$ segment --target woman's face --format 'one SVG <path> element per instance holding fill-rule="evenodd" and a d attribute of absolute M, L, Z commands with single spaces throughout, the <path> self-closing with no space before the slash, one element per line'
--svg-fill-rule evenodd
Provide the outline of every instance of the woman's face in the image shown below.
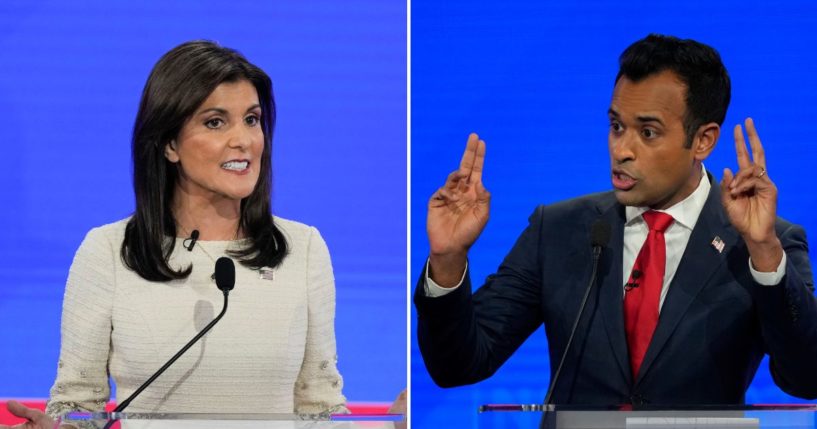
<path fill-rule="evenodd" d="M 201 197 L 211 200 L 225 198 L 239 201 L 252 193 L 258 181 L 264 144 L 264 137 L 261 125 L 261 110 L 256 89 L 249 81 L 242 80 L 235 82 L 226 82 L 219 85 L 185 123 L 176 140 L 166 146 L 165 155 L 168 160 L 178 165 L 179 177 L 176 188 L 186 195 Z"/>

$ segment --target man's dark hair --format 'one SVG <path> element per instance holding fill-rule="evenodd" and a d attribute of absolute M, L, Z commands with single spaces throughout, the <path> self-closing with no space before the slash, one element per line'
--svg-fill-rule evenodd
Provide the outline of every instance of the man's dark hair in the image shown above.
<path fill-rule="evenodd" d="M 177 270 L 168 265 L 177 232 L 171 204 L 176 183 L 179 179 L 178 167 L 164 157 L 165 146 L 177 137 L 184 124 L 219 84 L 248 81 L 255 87 L 261 107 L 261 128 L 265 139 L 261 159 L 259 179 L 252 193 L 240 202 L 240 228 L 246 236 L 245 247 L 228 251 L 229 255 L 240 259 L 241 264 L 252 268 L 277 267 L 287 254 L 287 242 L 281 230 L 274 224 L 271 212 L 271 167 L 272 137 L 275 119 L 275 108 L 271 81 L 267 74 L 236 51 L 209 41 L 191 41 L 178 46 L 165 54 L 154 67 L 144 88 L 133 130 L 132 144 L 133 182 L 136 204 L 135 212 L 127 224 L 120 252 L 125 265 L 148 281 L 166 281 L 185 278 L 191 273 L 191 266 Z"/>
<path fill-rule="evenodd" d="M 634 82 L 667 70 L 672 71 L 687 87 L 685 103 L 686 109 L 683 121 L 687 140 L 685 146 L 690 148 L 695 134 L 701 125 L 712 122 L 723 124 L 731 95 L 730 79 L 718 53 L 714 48 L 690 39 L 681 39 L 671 36 L 652 34 L 630 45 L 621 55 L 619 61 L 620 68 L 615 83 L 623 76 Z"/>

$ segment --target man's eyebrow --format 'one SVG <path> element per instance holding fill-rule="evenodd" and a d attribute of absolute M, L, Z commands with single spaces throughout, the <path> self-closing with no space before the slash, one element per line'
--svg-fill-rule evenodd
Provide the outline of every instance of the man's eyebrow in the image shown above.
<path fill-rule="evenodd" d="M 643 123 L 648 122 L 656 122 L 663 126 L 664 122 L 659 118 L 654 116 L 638 116 L 637 119 L 638 121 Z"/>
<path fill-rule="evenodd" d="M 637 116 L 636 118 L 640 123 L 655 122 L 663 126 L 664 122 L 660 118 L 656 116 L 643 115 L 641 116 Z M 619 113 L 612 107 L 608 109 L 608 116 L 609 116 L 615 119 L 620 119 Z"/>

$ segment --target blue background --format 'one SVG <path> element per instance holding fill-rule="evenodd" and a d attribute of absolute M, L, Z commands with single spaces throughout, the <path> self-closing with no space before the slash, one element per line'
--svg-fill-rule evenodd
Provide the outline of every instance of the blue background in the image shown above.
<path fill-rule="evenodd" d="M 814 125 L 817 120 L 817 7 L 813 2 L 709 1 L 662 2 L 658 1 L 510 2 L 413 0 L 411 14 L 411 249 L 410 267 L 412 284 L 418 278 L 428 251 L 425 224 L 427 199 L 457 167 L 469 132 L 478 132 L 488 145 L 484 181 L 492 196 L 491 217 L 484 232 L 470 252 L 471 275 L 476 287 L 500 264 L 536 206 L 588 193 L 611 189 L 607 148 L 607 112 L 617 69 L 618 56 L 628 45 L 654 31 L 699 40 L 718 49 L 733 81 L 732 101 L 719 144 L 704 165 L 720 179 L 724 167 L 736 168 L 732 127 L 752 115 L 766 150 L 770 176 L 779 188 L 778 214 L 817 233 L 817 199 L 815 195 L 817 148 Z M 446 389 L 437 388 L 428 376 L 415 340 L 411 351 L 413 427 L 475 427 L 479 403 L 541 403 L 550 378 L 546 339 L 540 328 L 493 377 L 474 386 Z M 772 382 L 765 361 L 746 396 L 746 402 L 803 402 L 782 393 Z M 412 310 L 412 337 L 416 339 L 416 311 Z"/>
<path fill-rule="evenodd" d="M 55 375 L 59 343 L 59 322 L 65 278 L 75 251 L 88 229 L 124 218 L 132 212 L 130 137 L 141 91 L 151 68 L 163 53 L 186 40 L 206 38 L 236 49 L 267 72 L 273 80 L 278 115 L 273 148 L 273 210 L 277 215 L 316 226 L 329 244 L 337 281 L 337 334 L 340 373 L 345 377 L 345 393 L 350 401 L 390 401 L 407 385 L 406 320 L 406 3 L 374 0 L 288 2 L 212 1 L 71 2 L 67 1 L 0 1 L 0 145 L 4 159 L 0 175 L 0 397 L 46 397 Z"/>

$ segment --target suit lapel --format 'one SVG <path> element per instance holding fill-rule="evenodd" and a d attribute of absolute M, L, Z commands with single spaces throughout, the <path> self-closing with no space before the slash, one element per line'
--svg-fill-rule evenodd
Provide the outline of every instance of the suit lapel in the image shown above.
<path fill-rule="evenodd" d="M 710 193 L 694 228 L 668 292 L 660 314 L 658 323 L 640 369 L 636 384 L 642 380 L 683 317 L 694 299 L 707 283 L 718 266 L 724 263 L 729 249 L 737 241 L 738 235 L 728 222 L 721 206 L 718 184 L 709 176 L 712 183 Z M 719 251 L 713 243 L 718 238 L 722 240 L 724 247 Z"/>
<path fill-rule="evenodd" d="M 600 206 L 601 216 L 611 227 L 611 235 L 610 244 L 603 250 L 600 263 L 598 284 L 600 288 L 600 307 L 606 332 L 614 355 L 624 378 L 629 386 L 632 379 L 631 375 L 623 317 L 622 251 L 623 247 L 623 235 L 625 218 L 624 207 L 616 203 L 606 206 Z"/>

